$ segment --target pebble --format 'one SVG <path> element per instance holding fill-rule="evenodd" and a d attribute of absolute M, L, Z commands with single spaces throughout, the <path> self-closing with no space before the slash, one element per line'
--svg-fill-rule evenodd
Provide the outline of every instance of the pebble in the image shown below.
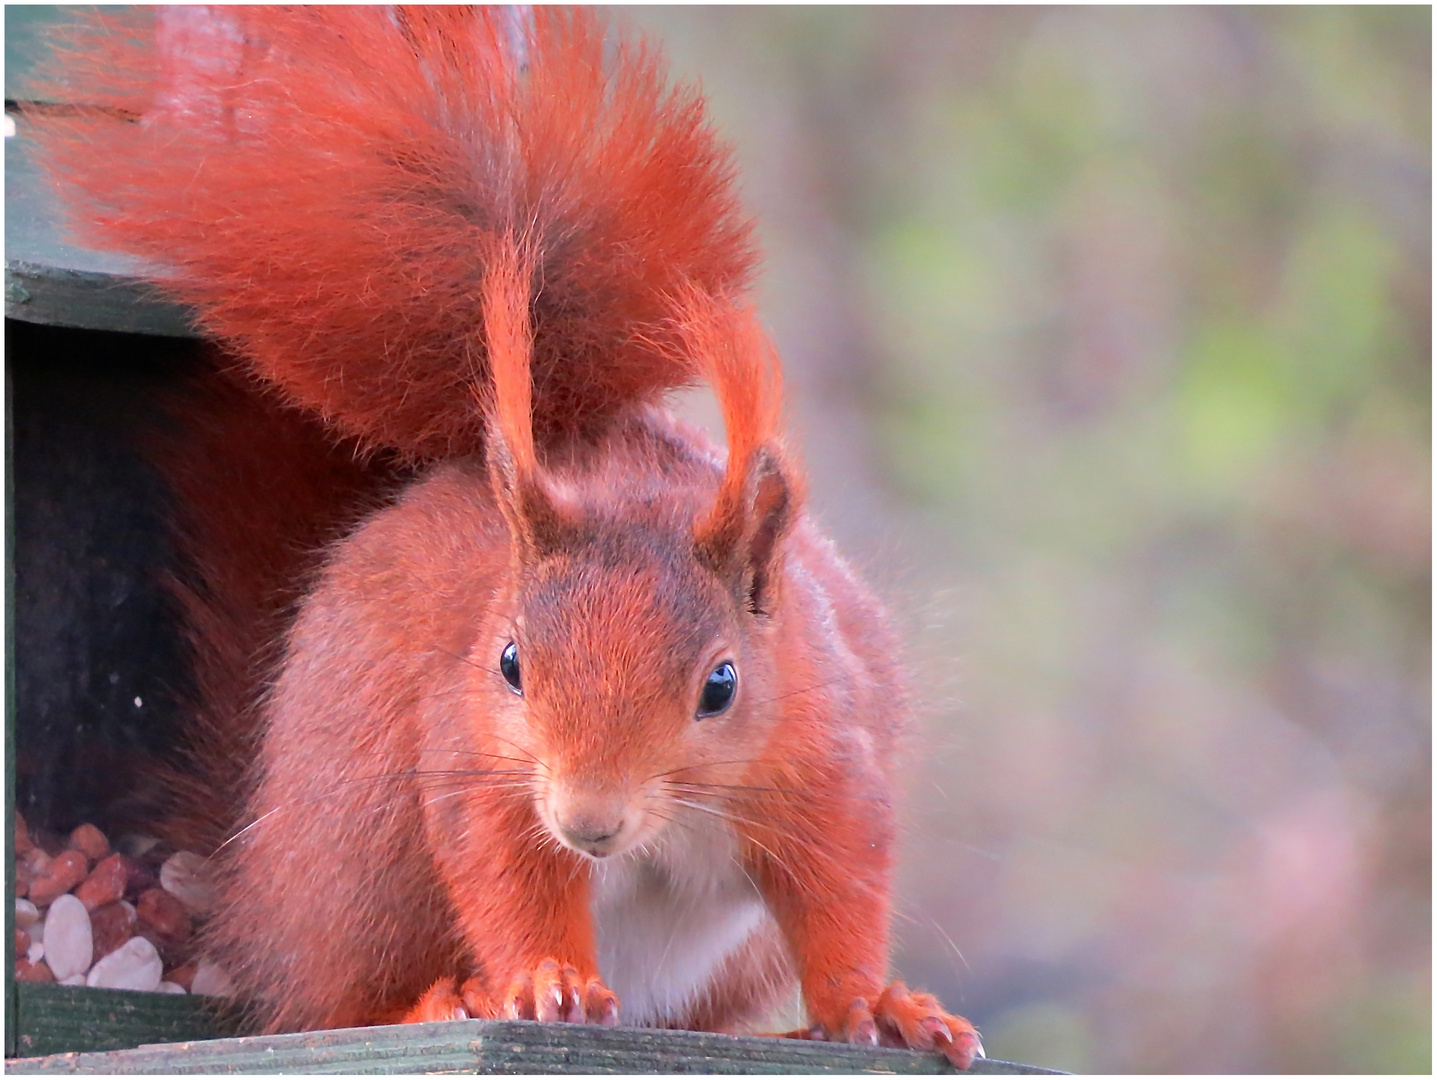
<path fill-rule="evenodd" d="M 136 903 L 136 913 L 141 924 L 156 931 L 165 940 L 177 943 L 184 941 L 191 935 L 191 920 L 183 904 L 178 898 L 161 888 L 151 888 L 142 893 Z"/>
<path fill-rule="evenodd" d="M 196 972 L 197 964 L 194 960 L 170 969 L 166 974 L 164 978 L 188 991 L 192 988 L 193 978 Z"/>
<path fill-rule="evenodd" d="M 128 855 L 122 853 L 117 856 L 126 872 L 125 896 L 129 899 L 137 899 L 140 894 L 156 885 L 157 881 L 155 873 L 152 869 Z"/>
<path fill-rule="evenodd" d="M 208 960 L 201 960 L 197 966 L 190 987 L 190 992 L 197 995 L 220 996 L 230 996 L 233 992 L 233 985 L 227 973 L 218 965 Z"/>
<path fill-rule="evenodd" d="M 102 859 L 94 868 L 86 879 L 74 890 L 74 895 L 92 912 L 98 908 L 120 900 L 124 896 L 129 877 L 123 855 L 115 854 Z"/>
<path fill-rule="evenodd" d="M 84 973 L 90 966 L 93 956 L 93 941 L 89 914 L 79 900 L 69 895 L 60 895 L 53 903 L 45 921 L 44 938 L 45 960 L 56 979 L 63 979 L 75 974 Z"/>
<path fill-rule="evenodd" d="M 50 983 L 56 981 L 53 973 L 44 960 L 33 962 L 23 958 L 17 960 L 15 974 L 16 980 L 28 982 L 41 982 Z"/>
<path fill-rule="evenodd" d="M 190 851 L 179 851 L 169 857 L 161 867 L 159 876 L 161 887 L 181 900 L 188 911 L 196 915 L 207 915 L 213 908 L 217 900 L 217 891 L 211 879 L 208 860 L 202 856 Z"/>
<path fill-rule="evenodd" d="M 156 990 L 161 982 L 163 966 L 159 953 L 151 942 L 142 937 L 134 937 L 119 948 L 96 962 L 86 978 L 86 984 L 91 987 L 145 991 Z"/>
<path fill-rule="evenodd" d="M 32 901 L 18 897 L 15 904 L 15 923 L 17 927 L 28 929 L 40 921 L 40 915 L 38 909 Z"/>
<path fill-rule="evenodd" d="M 154 836 L 123 833 L 112 843 L 98 827 L 85 822 L 66 835 L 29 827 L 22 814 L 15 813 L 15 977 L 21 981 L 225 997 L 235 992 L 228 974 L 216 964 L 193 957 L 193 918 L 212 913 L 219 899 L 208 858 L 191 851 L 174 852 L 159 865 L 165 850 Z"/>
<path fill-rule="evenodd" d="M 71 832 L 68 841 L 69 848 L 83 852 L 92 864 L 110 855 L 110 845 L 104 834 L 93 824 L 86 823 L 80 825 Z"/>
<path fill-rule="evenodd" d="M 81 851 L 69 850 L 51 859 L 45 871 L 36 877 L 29 890 L 29 897 L 38 907 L 50 904 L 82 882 L 88 874 L 89 868 L 87 857 Z"/>
<path fill-rule="evenodd" d="M 102 957 L 113 951 L 135 936 L 138 924 L 136 909 L 126 901 L 116 901 L 91 911 L 92 932 L 95 958 Z"/>
<path fill-rule="evenodd" d="M 101 860 L 74 892 L 84 901 L 88 898 L 93 906 L 101 906 L 123 895 L 131 898 L 156 885 L 156 876 L 152 870 L 130 857 L 120 853 L 114 853 Z M 117 885 L 120 891 L 116 893 Z"/>

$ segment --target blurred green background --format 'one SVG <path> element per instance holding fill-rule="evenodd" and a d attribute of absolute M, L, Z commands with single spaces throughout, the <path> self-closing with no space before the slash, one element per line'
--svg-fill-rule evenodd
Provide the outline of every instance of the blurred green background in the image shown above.
<path fill-rule="evenodd" d="M 797 439 L 812 470 L 814 510 L 905 619 L 922 716 L 912 752 L 895 968 L 980 1024 L 990 1055 L 1081 1071 L 1431 1071 L 1431 15 L 1430 8 L 627 8 L 625 16 L 665 45 L 679 77 L 699 80 L 732 141 L 768 255 L 762 309 L 786 360 Z"/>

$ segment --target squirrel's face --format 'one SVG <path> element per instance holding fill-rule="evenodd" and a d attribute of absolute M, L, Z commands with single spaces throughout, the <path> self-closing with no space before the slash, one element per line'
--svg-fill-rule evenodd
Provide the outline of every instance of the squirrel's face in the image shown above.
<path fill-rule="evenodd" d="M 633 530 L 596 538 L 576 553 L 546 558 L 528 570 L 507 618 L 496 619 L 485 645 L 493 655 L 482 666 L 507 699 L 496 734 L 532 760 L 534 808 L 545 829 L 559 844 L 589 857 L 600 858 L 646 848 L 668 830 L 711 825 L 724 817 L 722 791 L 742 781 L 746 766 L 761 751 L 768 728 L 765 686 L 771 682 L 771 660 L 761 619 L 739 607 L 721 581 L 684 550 L 687 545 Z"/>

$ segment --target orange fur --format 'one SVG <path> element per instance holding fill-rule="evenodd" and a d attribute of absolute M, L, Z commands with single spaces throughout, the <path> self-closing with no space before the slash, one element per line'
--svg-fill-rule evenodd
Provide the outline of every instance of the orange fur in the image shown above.
<path fill-rule="evenodd" d="M 259 372 L 345 433 L 428 460 L 478 450 L 485 426 L 473 392 L 484 384 L 483 283 L 495 248 L 527 236 L 538 252 L 531 282 L 537 411 L 545 437 L 598 431 L 615 412 L 692 377 L 652 341 L 666 338 L 669 293 L 689 282 L 721 292 L 744 289 L 754 262 L 747 223 L 738 212 L 728 156 L 707 127 L 698 95 L 665 90 L 660 65 L 642 45 L 628 40 L 606 59 L 604 28 L 591 10 L 430 7 L 297 7 L 175 8 L 101 15 L 70 34 L 49 87 L 40 84 L 33 97 L 93 103 L 95 108 L 30 113 L 42 159 L 76 208 L 71 220 L 81 240 L 142 254 L 164 268 L 165 287 L 197 309 L 202 326 L 240 351 Z"/>
<path fill-rule="evenodd" d="M 172 493 L 172 535 L 183 568 L 169 582 L 181 610 L 190 651 L 194 687 L 180 760 L 164 770 L 160 789 L 169 792 L 163 811 L 170 841 L 196 851 L 214 850 L 233 829 L 236 808 L 244 799 L 248 763 L 253 760 L 258 736 L 253 719 L 267 672 L 278 662 L 283 633 L 319 565 L 321 548 L 346 533 L 366 513 L 380 506 L 406 475 L 387 454 L 360 455 L 352 440 L 334 440 L 314 418 L 256 390 L 255 381 L 211 354 L 199 372 L 171 394 L 165 404 L 177 422 L 151 436 L 149 454 Z"/>
<path fill-rule="evenodd" d="M 640 45 L 620 44 L 605 75 L 603 30 L 590 13 L 302 8 L 161 17 L 162 43 L 185 31 L 186 49 L 156 54 L 114 35 L 77 46 L 77 80 L 109 113 L 47 119 L 41 134 L 85 236 L 165 262 L 163 280 L 257 374 L 351 440 L 340 445 L 274 411 L 258 426 L 233 402 L 236 445 L 199 441 L 254 465 L 283 495 L 255 524 L 263 542 L 245 546 L 246 505 L 266 497 L 259 481 L 226 493 L 173 467 L 187 551 L 199 575 L 187 605 L 203 664 L 200 755 L 254 754 L 239 833 L 220 850 L 223 901 L 207 940 L 270 1030 L 496 1015 L 603 1024 L 620 1019 L 727 1031 L 754 1025 L 796 981 L 815 1037 L 938 1048 L 963 1067 L 980 1048 L 970 1024 L 887 978 L 897 742 L 909 712 L 888 617 L 804 514 L 802 476 L 782 441 L 778 361 L 741 294 L 752 263 L 724 155 L 691 94 L 664 92 L 657 63 Z M 712 383 L 725 414 L 727 456 L 654 404 L 658 392 L 697 377 Z M 376 449 L 427 465 L 382 506 L 399 467 Z M 368 516 L 335 541 L 338 526 L 367 506 Z M 117 123 L 116 109 L 145 114 L 139 125 Z M 264 644 L 283 625 L 271 663 Z"/>

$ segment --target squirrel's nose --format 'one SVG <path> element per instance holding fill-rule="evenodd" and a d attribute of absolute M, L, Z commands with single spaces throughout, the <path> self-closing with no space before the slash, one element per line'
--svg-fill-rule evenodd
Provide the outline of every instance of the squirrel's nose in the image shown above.
<path fill-rule="evenodd" d="M 615 797 L 583 792 L 556 792 L 551 804 L 555 829 L 566 844 L 591 856 L 602 857 L 615 852 L 625 827 L 626 809 L 625 801 Z"/>
<path fill-rule="evenodd" d="M 566 838 L 577 846 L 587 849 L 605 847 L 621 832 L 622 823 L 608 823 L 596 822 L 586 818 L 578 819 L 559 823 Z"/>

